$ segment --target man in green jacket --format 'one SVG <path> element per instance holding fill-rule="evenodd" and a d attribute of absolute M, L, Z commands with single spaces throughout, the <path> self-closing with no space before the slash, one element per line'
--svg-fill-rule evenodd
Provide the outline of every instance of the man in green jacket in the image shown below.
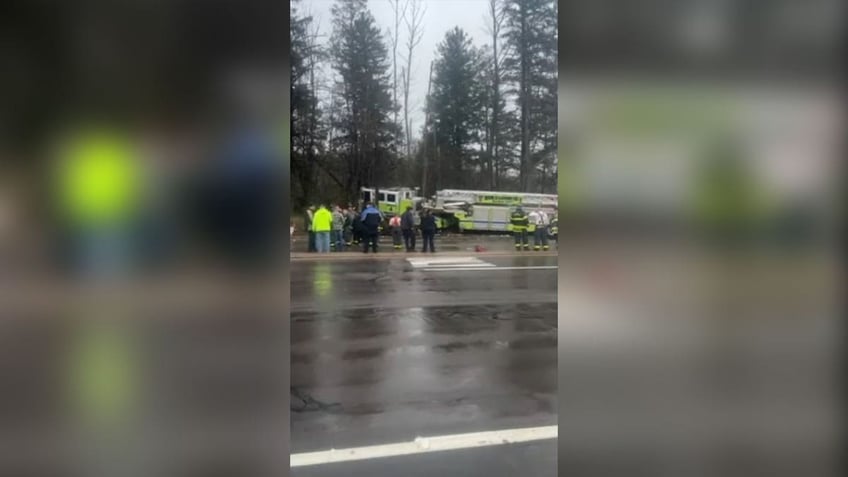
<path fill-rule="evenodd" d="M 315 212 L 312 223 L 312 229 L 316 236 L 317 253 L 330 253 L 330 234 L 332 227 L 333 218 L 331 212 L 322 204 L 316 212 Z"/>

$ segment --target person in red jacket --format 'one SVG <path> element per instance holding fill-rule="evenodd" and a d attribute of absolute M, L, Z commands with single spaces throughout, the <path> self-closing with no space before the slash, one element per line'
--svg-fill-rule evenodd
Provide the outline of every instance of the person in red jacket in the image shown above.
<path fill-rule="evenodd" d="M 403 248 L 402 241 L 401 217 L 395 214 L 389 221 L 389 225 L 391 232 L 393 241 L 393 245 L 394 249 L 399 250 Z"/>

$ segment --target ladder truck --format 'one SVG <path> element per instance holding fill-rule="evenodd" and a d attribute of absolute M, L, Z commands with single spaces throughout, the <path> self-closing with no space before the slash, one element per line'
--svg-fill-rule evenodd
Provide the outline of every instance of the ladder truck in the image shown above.
<path fill-rule="evenodd" d="M 409 206 L 418 212 L 425 208 L 430 209 L 437 216 L 437 227 L 441 230 L 451 230 L 463 233 L 470 232 L 495 232 L 506 233 L 511 232 L 510 216 L 515 209 L 520 206 L 528 213 L 533 210 L 540 209 L 545 212 L 552 218 L 557 215 L 557 194 L 548 194 L 447 189 L 437 191 L 435 195 L 428 200 L 418 195 L 418 189 L 401 187 L 385 188 L 372 188 L 362 187 L 360 200 L 374 203 L 387 219 L 394 215 L 404 213 Z"/>

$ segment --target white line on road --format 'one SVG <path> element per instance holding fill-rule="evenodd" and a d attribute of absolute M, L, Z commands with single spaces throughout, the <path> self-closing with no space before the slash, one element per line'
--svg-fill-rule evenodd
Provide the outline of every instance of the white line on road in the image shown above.
<path fill-rule="evenodd" d="M 414 268 L 426 268 L 434 266 L 491 266 L 493 265 L 474 257 L 443 257 L 439 258 L 433 257 L 417 257 L 413 258 L 407 258 L 407 260 Z"/>
<path fill-rule="evenodd" d="M 486 262 L 479 263 L 448 263 L 428 264 L 420 266 L 419 268 L 427 269 L 428 268 L 445 268 L 452 267 L 450 268 L 475 267 L 479 268 L 482 267 L 497 267 L 494 264 Z"/>
<path fill-rule="evenodd" d="M 392 457 L 471 448 L 475 448 L 557 438 L 558 434 L 558 425 L 540 427 L 502 430 L 463 434 L 439 436 L 426 438 L 417 437 L 414 441 L 345 449 L 332 449 L 325 451 L 291 454 L 290 467 L 300 467 L 350 461 Z"/>
<path fill-rule="evenodd" d="M 478 266 L 466 267 L 455 267 L 449 268 L 440 266 L 428 268 L 423 268 L 422 271 L 485 271 L 508 270 L 549 270 L 556 269 L 559 267 L 554 265 L 552 266 L 525 266 L 523 267 L 519 266 L 497 267 L 498 266 L 490 267 L 482 267 Z"/>

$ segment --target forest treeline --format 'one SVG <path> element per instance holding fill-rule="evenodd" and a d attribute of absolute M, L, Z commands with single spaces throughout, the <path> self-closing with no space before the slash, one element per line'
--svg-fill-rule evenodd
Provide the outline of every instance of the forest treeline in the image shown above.
<path fill-rule="evenodd" d="M 293 0 L 291 27 L 291 160 L 292 206 L 298 209 L 316 201 L 351 201 L 361 186 L 385 187 L 399 185 L 420 187 L 426 196 L 438 189 L 456 188 L 556 193 L 557 175 L 557 2 L 546 0 L 488 0 L 479 2 L 488 42 L 477 46 L 467 31 L 457 27 L 445 32 L 426 75 L 414 67 L 424 29 L 427 4 L 421 0 L 387 0 L 394 20 L 391 25 L 378 25 L 366 0 L 338 0 L 331 9 L 332 24 L 321 25 L 303 12 L 303 1 Z M 427 82 L 427 98 L 412 98 L 412 83 Z M 415 105 L 424 107 L 425 119 L 421 125 L 413 122 Z"/>

